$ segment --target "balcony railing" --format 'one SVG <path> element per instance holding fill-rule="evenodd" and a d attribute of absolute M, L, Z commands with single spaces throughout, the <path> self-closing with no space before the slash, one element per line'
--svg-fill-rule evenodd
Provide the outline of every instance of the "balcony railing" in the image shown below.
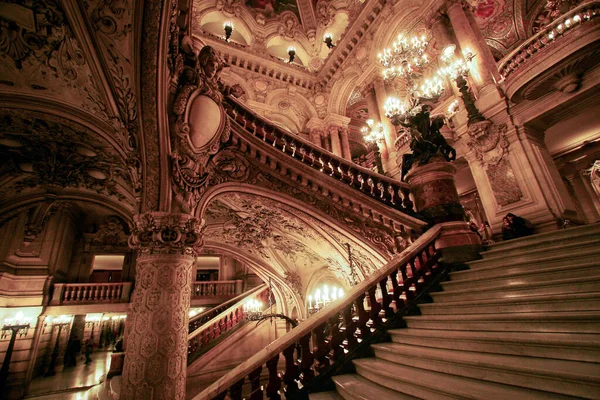
<path fill-rule="evenodd" d="M 269 289 L 264 284 L 229 301 L 198 315 L 190 320 L 189 324 L 188 347 L 188 365 L 190 364 L 200 356 L 208 349 L 212 347 L 216 341 L 242 322 L 243 318 L 243 309 L 245 301 L 249 298 L 253 298 L 262 301 L 264 305 L 268 303 Z"/>
<path fill-rule="evenodd" d="M 132 282 L 119 282 L 115 283 L 60 283 L 54 284 L 54 290 L 50 305 L 68 305 L 79 304 L 102 303 L 116 303 L 129 302 L 132 286 Z"/>
<path fill-rule="evenodd" d="M 192 298 L 222 297 L 232 297 L 241 294 L 242 290 L 242 280 L 229 280 L 227 281 L 201 281 L 193 282 L 192 287 Z"/>
<path fill-rule="evenodd" d="M 196 396 L 192 400 L 223 399 L 227 396 L 233 400 L 242 400 L 242 386 L 249 381 L 251 388 L 250 399 L 279 399 L 281 391 L 285 391 L 287 398 L 308 398 L 308 393 L 322 389 L 333 373 L 348 364 L 371 344 L 385 338 L 386 330 L 401 323 L 402 316 L 411 311 L 418 302 L 421 296 L 428 292 L 439 280 L 446 268 L 438 260 L 440 256 L 435 243 L 445 226 L 437 225 L 418 238 L 411 246 L 395 257 L 378 271 L 353 288 L 344 298 L 334 301 L 294 329 L 251 357 Z M 278 371 L 280 354 L 285 358 L 284 371 Z M 269 376 L 265 379 L 262 373 L 265 365 Z"/>

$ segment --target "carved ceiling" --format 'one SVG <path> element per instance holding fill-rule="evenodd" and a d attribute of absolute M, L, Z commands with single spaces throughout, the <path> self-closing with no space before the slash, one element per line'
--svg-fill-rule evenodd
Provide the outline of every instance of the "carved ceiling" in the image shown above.
<path fill-rule="evenodd" d="M 33 192 L 58 194 L 76 191 L 119 203 L 132 214 L 137 206 L 141 191 L 142 167 L 138 118 L 138 103 L 134 75 L 134 60 L 136 40 L 134 36 L 134 1 L 81 0 L 77 2 L 54 0 L 9 1 L 0 2 L 0 105 L 3 111 L 0 117 L 0 147 L 1 161 L 0 196 L 3 200 Z"/>
<path fill-rule="evenodd" d="M 376 252 L 312 216 L 295 208 L 277 201 L 256 195 L 237 193 L 228 193 L 219 197 L 210 204 L 206 212 L 207 229 L 206 234 L 208 240 L 234 247 L 252 257 L 260 259 L 271 268 L 273 273 L 284 280 L 288 277 L 295 277 L 293 285 L 302 298 L 314 283 L 327 276 L 334 276 L 340 285 L 347 287 L 357 279 L 362 279 L 381 265 L 383 260 Z M 355 269 L 354 276 L 349 268 L 347 244 L 350 244 L 353 263 Z"/>

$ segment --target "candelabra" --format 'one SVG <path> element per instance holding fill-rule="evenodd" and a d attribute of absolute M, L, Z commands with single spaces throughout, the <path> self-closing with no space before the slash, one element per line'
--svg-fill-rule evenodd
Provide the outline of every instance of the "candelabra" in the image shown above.
<path fill-rule="evenodd" d="M 361 129 L 364 139 L 371 147 L 374 154 L 376 167 L 379 174 L 384 174 L 380 150 L 379 143 L 383 142 L 384 138 L 384 128 L 383 124 L 379 123 L 376 124 L 373 119 L 369 119 L 365 121 L 367 125 Z"/>
<path fill-rule="evenodd" d="M 6 352 L 2 366 L 0 370 L 0 393 L 6 393 L 5 388 L 6 383 L 15 342 L 17 335 L 21 337 L 26 335 L 30 326 L 31 318 L 25 318 L 22 312 L 18 312 L 14 318 L 5 318 L 3 324 L 1 337 L 3 339 L 10 335 L 10 341 L 8 346 Z"/>
<path fill-rule="evenodd" d="M 298 321 L 287 316 L 283 314 L 275 313 L 264 314 L 262 302 L 258 301 L 254 299 L 249 299 L 244 305 L 244 318 L 250 321 L 255 321 L 259 322 L 267 319 L 278 318 L 286 320 L 294 328 L 298 325 Z"/>
<path fill-rule="evenodd" d="M 445 66 L 438 71 L 438 75 L 445 77 L 455 82 L 459 91 L 468 116 L 468 125 L 484 121 L 485 118 L 476 107 L 474 98 L 468 87 L 467 78 L 469 74 L 469 63 L 475 56 L 470 50 L 466 49 L 462 57 L 455 57 L 456 45 L 448 45 L 442 52 L 441 60 L 444 62 Z"/>
<path fill-rule="evenodd" d="M 58 331 L 49 366 L 47 371 L 45 375 L 46 377 L 53 376 L 56 374 L 55 368 L 57 359 L 58 358 L 60 338 L 61 332 L 64 327 L 71 324 L 72 316 L 66 315 L 62 315 L 55 318 L 47 322 L 52 325 L 51 332 L 53 331 L 55 327 L 58 327 Z"/>
<path fill-rule="evenodd" d="M 344 293 L 342 289 L 336 286 L 330 287 L 325 284 L 324 283 L 321 287 L 316 289 L 313 295 L 309 295 L 307 298 L 308 302 L 307 306 L 308 314 L 311 315 L 320 311 L 324 307 L 333 301 L 343 297 Z"/>
<path fill-rule="evenodd" d="M 225 41 L 228 43 L 234 30 L 234 26 L 232 22 L 228 21 L 226 21 L 223 26 L 225 33 Z"/>

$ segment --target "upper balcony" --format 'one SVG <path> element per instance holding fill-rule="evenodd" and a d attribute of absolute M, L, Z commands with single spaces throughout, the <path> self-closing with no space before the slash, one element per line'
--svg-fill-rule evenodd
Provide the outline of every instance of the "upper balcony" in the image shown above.
<path fill-rule="evenodd" d="M 584 79 L 597 79 L 592 71 L 598 70 L 600 49 L 600 29 L 598 29 L 600 10 L 600 1 L 596 0 L 584 3 L 556 19 L 504 58 L 499 65 L 499 70 L 504 79 L 505 93 L 512 102 L 519 103 L 525 100 L 536 100 L 547 94 L 556 91 L 569 94 L 578 90 Z"/>

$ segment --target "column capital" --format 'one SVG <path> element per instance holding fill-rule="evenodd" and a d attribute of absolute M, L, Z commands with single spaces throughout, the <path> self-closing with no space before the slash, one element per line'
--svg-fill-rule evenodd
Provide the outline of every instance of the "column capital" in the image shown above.
<path fill-rule="evenodd" d="M 324 123 L 328 126 L 334 125 L 341 128 L 347 127 L 351 120 L 351 118 L 345 116 L 334 114 L 328 114 L 324 120 Z"/>
<path fill-rule="evenodd" d="M 197 255 L 203 243 L 203 234 L 204 226 L 198 218 L 188 214 L 156 212 L 135 215 L 128 244 L 130 247 L 137 250 L 141 254 L 177 254 L 193 256 Z"/>

